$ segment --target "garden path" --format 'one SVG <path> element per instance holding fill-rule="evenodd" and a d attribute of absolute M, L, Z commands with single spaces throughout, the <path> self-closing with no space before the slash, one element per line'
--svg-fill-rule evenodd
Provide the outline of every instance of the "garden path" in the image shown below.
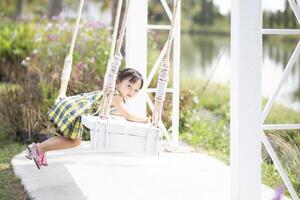
<path fill-rule="evenodd" d="M 150 156 L 120 153 L 99 153 L 90 148 L 90 142 L 83 142 L 80 146 L 73 149 L 51 152 L 47 153 L 49 166 L 38 170 L 33 162 L 24 157 L 25 152 L 16 155 L 12 161 L 15 174 L 20 178 L 30 198 L 37 200 L 104 200 L 221 200 L 230 200 L 230 168 L 220 161 L 203 153 L 198 153 L 190 151 L 186 146 L 182 146 L 174 152 L 162 151 L 159 156 Z M 271 200 L 275 192 L 268 187 L 262 185 L 262 200 Z"/>

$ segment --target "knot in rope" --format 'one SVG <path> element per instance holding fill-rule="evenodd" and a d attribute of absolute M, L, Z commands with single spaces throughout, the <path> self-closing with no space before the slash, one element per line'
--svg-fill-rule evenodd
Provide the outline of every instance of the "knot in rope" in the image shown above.
<path fill-rule="evenodd" d="M 120 65 L 121 65 L 122 57 L 120 54 L 115 54 L 113 58 L 109 59 L 108 66 L 108 73 L 106 73 L 104 81 L 104 88 L 105 90 L 114 91 L 115 89 L 115 84 L 117 77 Z"/>

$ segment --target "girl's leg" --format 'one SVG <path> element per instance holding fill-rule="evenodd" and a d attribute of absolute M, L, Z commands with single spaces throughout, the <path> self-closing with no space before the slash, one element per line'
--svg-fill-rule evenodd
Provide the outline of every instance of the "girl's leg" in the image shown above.
<path fill-rule="evenodd" d="M 49 139 L 42 141 L 44 142 L 48 142 L 52 140 L 56 139 L 56 136 L 52 136 L 54 137 L 48 138 Z"/>
<path fill-rule="evenodd" d="M 56 136 L 52 138 L 43 142 L 37 144 L 38 149 L 44 154 L 48 151 L 56 150 L 60 150 L 64 149 L 71 148 L 78 146 L 81 142 L 81 140 L 79 139 L 74 139 L 74 140 L 66 138 L 62 136 Z"/>

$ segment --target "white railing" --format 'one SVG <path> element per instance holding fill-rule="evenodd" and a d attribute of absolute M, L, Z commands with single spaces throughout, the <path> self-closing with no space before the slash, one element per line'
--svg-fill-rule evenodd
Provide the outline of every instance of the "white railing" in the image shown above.
<path fill-rule="evenodd" d="M 300 29 L 263 29 L 262 33 L 266 35 L 300 35 Z"/>
<path fill-rule="evenodd" d="M 274 164 L 293 199 L 294 200 L 300 200 L 295 190 L 284 169 L 276 153 L 270 143 L 264 131 L 265 130 L 275 130 L 296 129 L 300 129 L 300 124 L 264 124 L 265 119 L 266 119 L 283 84 L 287 79 L 288 76 L 292 69 L 295 65 L 296 60 L 299 56 L 300 52 L 300 41 L 299 41 L 283 73 L 279 82 L 278 83 L 276 88 L 271 97 L 268 101 L 263 111 L 262 116 L 262 141 L 274 163 Z M 272 34 L 273 35 L 300 35 L 300 30 L 296 29 L 262 29 L 262 34 L 268 35 Z M 300 24 L 300 5 L 294 0 L 289 0 L 290 6 L 291 4 L 292 9 L 295 14 L 298 21 Z"/>

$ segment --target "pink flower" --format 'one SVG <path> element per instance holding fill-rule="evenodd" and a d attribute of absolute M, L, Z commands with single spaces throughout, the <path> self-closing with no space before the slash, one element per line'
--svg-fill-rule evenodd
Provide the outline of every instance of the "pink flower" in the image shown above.
<path fill-rule="evenodd" d="M 284 192 L 285 187 L 286 186 L 282 185 L 278 187 L 275 192 L 275 197 L 271 200 L 281 200 L 281 198 Z"/>
<path fill-rule="evenodd" d="M 87 69 L 88 66 L 86 66 L 88 65 L 81 62 L 79 62 L 76 66 L 78 69 L 82 71 L 83 70 Z"/>
<path fill-rule="evenodd" d="M 103 28 L 104 26 L 104 24 L 102 22 L 98 21 L 90 21 L 87 26 L 88 26 L 88 28 L 96 29 L 99 28 Z"/>
<path fill-rule="evenodd" d="M 49 34 L 47 37 L 48 41 L 56 41 L 58 39 L 58 35 Z"/>
<path fill-rule="evenodd" d="M 53 16 L 52 19 L 53 20 L 57 21 L 61 19 L 61 16 L 59 15 L 55 16 Z"/>
<path fill-rule="evenodd" d="M 31 56 L 33 59 L 37 57 L 38 51 L 37 49 L 34 49 L 31 54 Z"/>

